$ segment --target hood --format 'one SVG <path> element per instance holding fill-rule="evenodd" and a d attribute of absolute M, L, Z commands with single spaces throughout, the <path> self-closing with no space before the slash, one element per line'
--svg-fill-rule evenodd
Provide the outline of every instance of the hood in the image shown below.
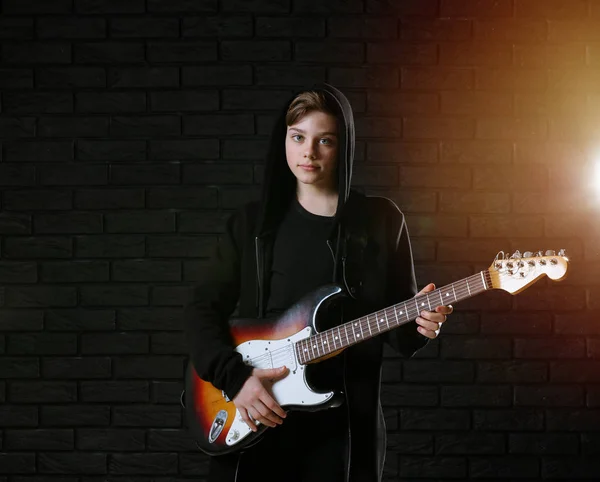
<path fill-rule="evenodd" d="M 270 140 L 266 161 L 256 235 L 264 234 L 275 228 L 281 220 L 296 192 L 296 179 L 286 163 L 285 140 L 287 129 L 285 119 L 288 108 L 292 101 L 298 94 L 309 90 L 323 92 L 334 110 L 338 121 L 338 176 L 339 196 L 333 229 L 338 228 L 340 218 L 344 211 L 344 207 L 349 198 L 355 145 L 355 134 L 353 114 L 349 101 L 344 94 L 334 87 L 328 84 L 317 84 L 309 88 L 305 88 L 294 93 L 285 104 L 277 117 Z"/>

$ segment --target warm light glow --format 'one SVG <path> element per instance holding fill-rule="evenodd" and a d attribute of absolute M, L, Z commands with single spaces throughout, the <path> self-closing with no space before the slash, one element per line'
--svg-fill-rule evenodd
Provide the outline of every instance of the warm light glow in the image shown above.
<path fill-rule="evenodd" d="M 593 181 L 593 185 L 597 193 L 598 197 L 600 197 L 600 158 L 596 160 L 596 162 L 594 168 Z"/>

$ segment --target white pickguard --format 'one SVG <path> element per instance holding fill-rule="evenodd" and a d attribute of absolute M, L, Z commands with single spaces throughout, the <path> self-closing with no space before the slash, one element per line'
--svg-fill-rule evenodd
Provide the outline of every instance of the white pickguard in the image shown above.
<path fill-rule="evenodd" d="M 298 363 L 293 345 L 298 341 L 309 337 L 312 333 L 312 328 L 308 327 L 288 338 L 277 340 L 254 340 L 243 343 L 237 347 L 236 351 L 242 354 L 245 362 L 256 368 L 265 369 L 277 368 L 285 365 L 289 370 L 288 376 L 274 383 L 272 387 L 273 396 L 280 406 L 315 406 L 323 404 L 334 396 L 334 392 L 318 393 L 311 390 L 305 379 L 305 366 Z M 236 410 L 236 416 L 226 438 L 227 445 L 231 446 L 238 443 L 252 432 L 241 416 L 240 412 Z"/>

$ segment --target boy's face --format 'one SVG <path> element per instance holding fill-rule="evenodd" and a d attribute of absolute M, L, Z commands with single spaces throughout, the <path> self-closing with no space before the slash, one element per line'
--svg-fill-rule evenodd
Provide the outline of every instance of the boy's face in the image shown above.
<path fill-rule="evenodd" d="M 301 118 L 295 124 L 288 126 L 285 143 L 287 163 L 292 172 L 299 182 L 312 185 L 329 190 L 336 189 L 336 168 L 338 149 L 337 122 L 335 116 L 319 111 L 311 111 Z"/>

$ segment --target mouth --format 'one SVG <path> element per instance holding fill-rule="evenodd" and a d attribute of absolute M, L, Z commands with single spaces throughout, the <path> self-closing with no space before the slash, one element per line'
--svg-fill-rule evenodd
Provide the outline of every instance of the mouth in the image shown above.
<path fill-rule="evenodd" d="M 305 170 L 309 171 L 313 171 L 317 169 L 318 169 L 318 167 L 314 165 L 308 165 L 300 164 L 299 167 Z"/>

